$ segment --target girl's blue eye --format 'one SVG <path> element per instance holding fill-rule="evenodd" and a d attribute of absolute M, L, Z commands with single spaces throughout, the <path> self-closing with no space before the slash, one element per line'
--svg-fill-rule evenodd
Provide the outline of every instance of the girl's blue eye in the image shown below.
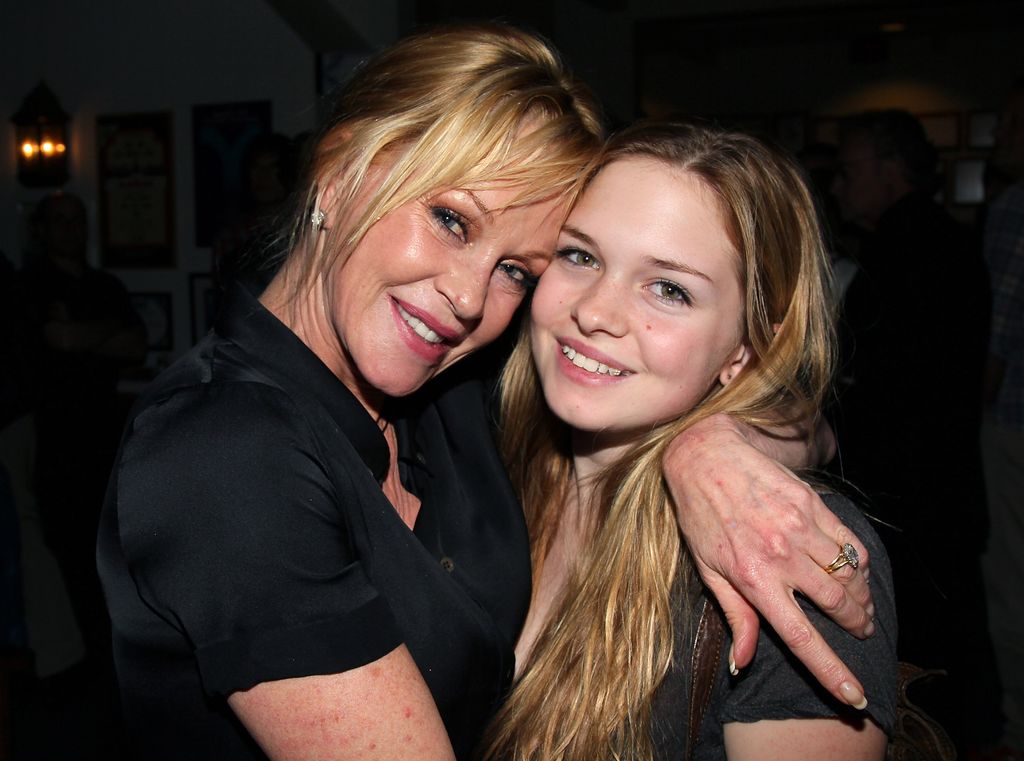
<path fill-rule="evenodd" d="M 458 213 L 446 207 L 432 207 L 431 212 L 437 222 L 450 232 L 462 240 L 466 240 L 468 234 L 466 220 Z"/>
<path fill-rule="evenodd" d="M 579 249 L 571 248 L 558 250 L 557 255 L 575 265 L 595 269 L 600 268 L 600 264 L 596 256 L 588 252 Z"/>
<path fill-rule="evenodd" d="M 650 285 L 649 288 L 656 297 L 663 301 L 677 303 L 682 303 L 688 305 L 692 305 L 692 297 L 686 289 L 679 285 L 670 281 L 660 280 Z"/>

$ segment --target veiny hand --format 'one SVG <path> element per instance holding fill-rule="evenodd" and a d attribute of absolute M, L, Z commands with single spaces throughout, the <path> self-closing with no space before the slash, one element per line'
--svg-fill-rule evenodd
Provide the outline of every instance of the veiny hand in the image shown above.
<path fill-rule="evenodd" d="M 722 606 L 734 635 L 730 668 L 746 666 L 755 655 L 760 613 L 823 686 L 839 699 L 860 709 L 866 705 L 862 685 L 809 622 L 793 596 L 798 590 L 846 630 L 861 638 L 874 632 L 873 607 L 867 582 L 869 559 L 866 548 L 805 483 L 750 444 L 744 425 L 722 415 L 707 419 L 675 439 L 665 454 L 664 469 L 681 528 L 703 579 Z M 830 575 L 822 569 L 836 558 L 841 543 L 851 542 L 860 554 L 859 570 L 847 566 Z"/>

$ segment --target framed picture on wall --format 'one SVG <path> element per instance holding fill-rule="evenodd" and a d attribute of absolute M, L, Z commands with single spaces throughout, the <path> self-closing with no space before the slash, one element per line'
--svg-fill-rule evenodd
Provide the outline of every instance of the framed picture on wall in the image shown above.
<path fill-rule="evenodd" d="M 193 343 L 197 342 L 212 328 L 221 304 L 222 292 L 217 286 L 212 275 L 204 273 L 191 273 L 189 277 L 189 285 L 191 316 L 191 333 Z"/>
<path fill-rule="evenodd" d="M 967 115 L 967 147 L 973 149 L 982 149 L 991 148 L 994 144 L 995 130 L 999 115 L 993 111 L 975 111 Z"/>
<path fill-rule="evenodd" d="M 173 332 L 172 294 L 168 292 L 137 292 L 129 295 L 132 306 L 144 324 L 147 336 L 147 348 L 151 351 L 173 351 Z"/>
<path fill-rule="evenodd" d="M 947 113 L 932 113 L 916 115 L 921 123 L 930 142 L 939 150 L 953 150 L 960 147 L 960 115 L 954 111 Z"/>
<path fill-rule="evenodd" d="M 249 102 L 193 106 L 192 113 L 196 217 L 196 246 L 211 246 L 222 228 L 239 217 L 246 202 L 248 189 L 245 167 L 254 140 L 271 132 L 271 101 Z"/>
<path fill-rule="evenodd" d="M 977 158 L 955 159 L 952 169 L 952 183 L 951 194 L 953 203 L 957 205 L 974 205 L 981 204 L 984 200 L 984 171 L 986 163 L 984 159 Z"/>
<path fill-rule="evenodd" d="M 103 267 L 126 268 L 170 268 L 174 266 L 174 254 L 172 117 L 170 111 L 148 114 L 97 116 L 98 168 L 101 260 Z"/>

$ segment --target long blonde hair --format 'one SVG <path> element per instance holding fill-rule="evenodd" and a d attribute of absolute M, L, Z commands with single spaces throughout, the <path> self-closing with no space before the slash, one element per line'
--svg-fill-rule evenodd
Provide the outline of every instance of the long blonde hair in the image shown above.
<path fill-rule="evenodd" d="M 541 38 L 515 27 L 494 23 L 480 23 L 434 28 L 401 40 L 364 64 L 337 97 L 332 113 L 314 144 L 287 231 L 288 264 L 296 270 L 295 285 L 309 285 L 315 277 L 349 255 L 375 221 L 406 202 L 440 188 L 470 187 L 487 182 L 521 189 L 513 205 L 551 198 L 573 199 L 585 175 L 585 168 L 599 150 L 603 133 L 599 107 L 587 89 L 570 75 L 555 50 Z M 329 187 L 335 192 L 333 203 L 350 212 L 349 223 L 321 232 L 328 237 L 318 253 L 309 219 Z M 370 168 L 387 167 L 380 185 L 358 206 L 353 203 L 364 194 Z"/>
<path fill-rule="evenodd" d="M 647 434 L 603 476 L 595 491 L 593 532 L 536 643 L 519 682 L 489 728 L 483 751 L 486 759 L 650 759 L 650 705 L 673 660 L 673 584 L 680 575 L 689 594 L 700 588 L 681 546 L 673 508 L 662 478 L 662 460 L 667 444 L 682 431 L 710 414 L 727 413 L 755 426 L 814 417 L 827 390 L 832 364 L 833 329 L 827 258 L 812 201 L 798 169 L 787 157 L 748 136 L 698 124 L 638 124 L 611 138 L 591 177 L 612 162 L 631 157 L 650 158 L 698 177 L 716 197 L 736 251 L 745 292 L 744 328 L 753 357 L 727 387 L 717 383 L 696 407 Z M 574 485 L 569 429 L 546 408 L 531 355 L 526 325 L 502 378 L 502 448 L 526 510 L 536 578 L 553 540 L 560 513 Z"/>

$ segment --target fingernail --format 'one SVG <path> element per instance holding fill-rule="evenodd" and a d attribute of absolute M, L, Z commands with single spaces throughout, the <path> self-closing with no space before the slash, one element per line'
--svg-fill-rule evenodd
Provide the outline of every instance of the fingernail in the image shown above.
<path fill-rule="evenodd" d="M 863 574 L 865 581 L 869 581 L 871 572 L 870 573 L 870 568 L 866 568 L 868 569 L 864 569 Z"/>
<path fill-rule="evenodd" d="M 841 684 L 839 689 L 847 703 L 856 709 L 861 710 L 867 707 L 867 702 L 866 697 L 851 683 L 845 682 Z"/>
<path fill-rule="evenodd" d="M 875 619 L 875 607 L 873 603 L 869 603 L 866 609 L 867 614 L 871 619 Z"/>
<path fill-rule="evenodd" d="M 730 645 L 728 655 L 729 669 L 731 676 L 737 676 L 739 672 L 736 666 L 734 656 L 733 647 L 734 646 Z"/>
<path fill-rule="evenodd" d="M 864 637 L 871 637 L 875 632 L 875 626 L 874 621 L 869 621 L 867 625 L 865 626 L 864 631 Z"/>

